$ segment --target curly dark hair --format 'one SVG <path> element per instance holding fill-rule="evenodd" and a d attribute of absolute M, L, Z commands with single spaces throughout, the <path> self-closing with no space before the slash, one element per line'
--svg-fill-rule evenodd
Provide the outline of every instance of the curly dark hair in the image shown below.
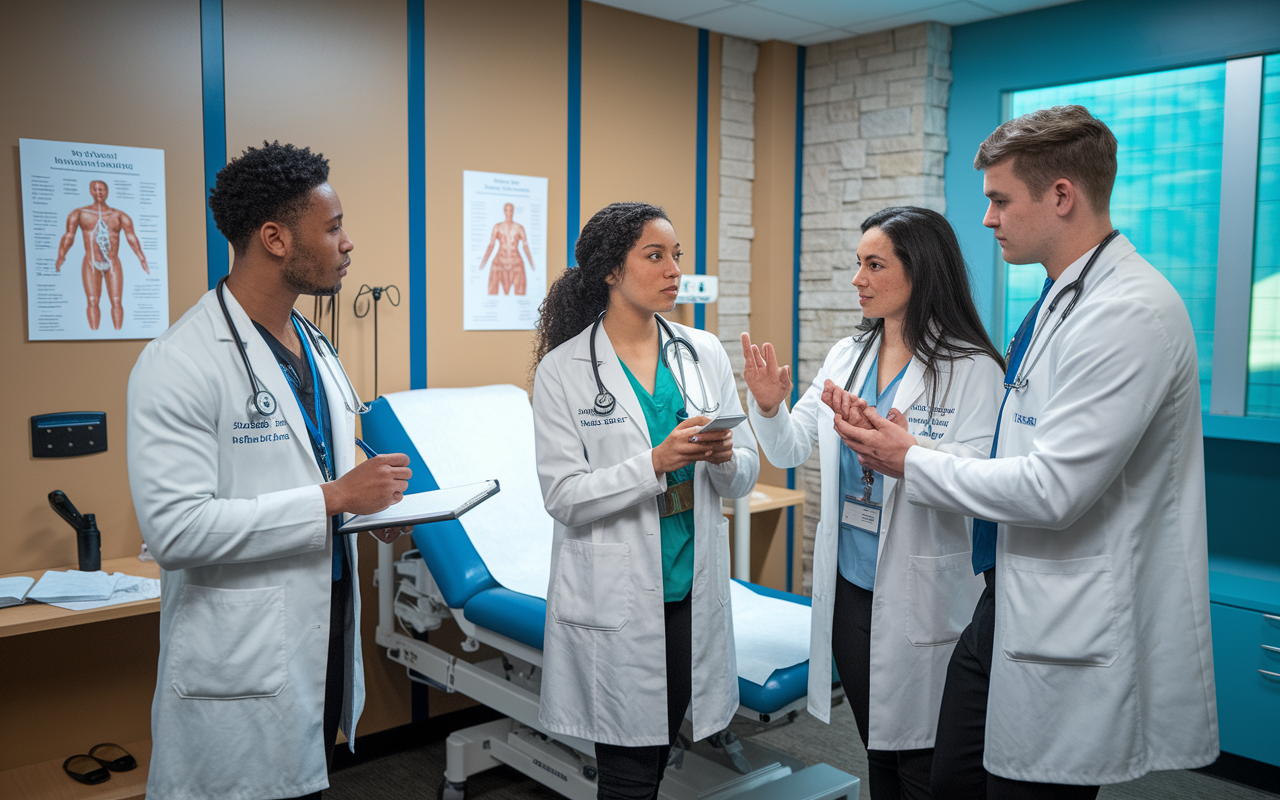
<path fill-rule="evenodd" d="M 330 162 L 319 153 L 312 153 L 310 148 L 264 141 L 262 148 L 248 147 L 240 157 L 231 161 L 218 172 L 215 188 L 210 190 L 208 201 L 217 228 L 227 239 L 237 253 L 243 252 L 254 234 L 269 220 L 291 227 L 309 204 L 310 191 L 328 180 Z"/>
<path fill-rule="evenodd" d="M 663 208 L 640 202 L 613 203 L 597 212 L 583 227 L 575 247 L 575 256 L 578 266 L 567 270 L 553 283 L 540 307 L 535 338 L 535 351 L 531 369 L 535 369 L 545 355 L 589 326 L 607 308 L 609 296 L 608 276 L 621 272 L 628 254 L 639 240 L 647 223 L 656 219 L 670 220 Z"/>

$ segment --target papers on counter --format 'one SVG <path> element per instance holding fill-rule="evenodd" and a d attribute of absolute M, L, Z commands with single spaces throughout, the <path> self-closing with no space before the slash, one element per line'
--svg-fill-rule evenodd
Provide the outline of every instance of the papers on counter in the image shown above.
<path fill-rule="evenodd" d="M 160 580 L 115 573 L 48 570 L 38 580 L 28 577 L 16 577 L 0 579 L 0 607 L 18 605 L 24 602 L 41 602 L 70 610 L 83 610 L 160 597 Z"/>
<path fill-rule="evenodd" d="M 0 579 L 0 607 L 4 607 L 22 604 L 25 600 L 30 588 L 36 583 L 34 578 L 22 576 L 13 577 Z"/>
<path fill-rule="evenodd" d="M 53 604 L 72 601 L 92 601 L 109 599 L 120 574 L 110 575 L 102 571 L 84 572 L 77 570 L 68 570 L 63 572 L 48 569 L 26 596 L 28 600 Z"/>

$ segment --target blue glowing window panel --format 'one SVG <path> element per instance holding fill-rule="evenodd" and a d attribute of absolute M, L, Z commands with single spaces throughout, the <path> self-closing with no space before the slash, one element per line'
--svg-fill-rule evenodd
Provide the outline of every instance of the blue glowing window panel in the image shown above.
<path fill-rule="evenodd" d="M 1251 309 L 1250 324 L 1246 416 L 1280 417 L 1280 55 L 1269 55 L 1264 60 L 1263 93 L 1262 103 Z"/>
<path fill-rule="evenodd" d="M 1203 411 L 1208 411 L 1212 362 L 1225 87 L 1225 64 L 1218 64 L 1008 93 L 1009 119 L 1043 108 L 1066 104 L 1081 104 L 1111 128 L 1118 141 L 1118 172 L 1111 202 L 1112 221 L 1146 259 L 1166 276 L 1186 303 L 1196 336 Z M 1004 343 L 1009 340 L 1038 296 L 1045 278 L 1042 265 L 1005 265 Z"/>

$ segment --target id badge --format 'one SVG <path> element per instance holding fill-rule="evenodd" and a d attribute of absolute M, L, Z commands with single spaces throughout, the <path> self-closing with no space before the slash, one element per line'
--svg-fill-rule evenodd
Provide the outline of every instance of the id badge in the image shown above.
<path fill-rule="evenodd" d="M 881 506 L 846 494 L 842 514 L 842 523 L 876 536 L 880 534 Z"/>

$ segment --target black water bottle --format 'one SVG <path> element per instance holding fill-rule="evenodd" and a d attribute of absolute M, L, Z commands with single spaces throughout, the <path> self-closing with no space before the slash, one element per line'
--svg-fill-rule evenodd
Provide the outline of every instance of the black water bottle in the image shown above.
<path fill-rule="evenodd" d="M 83 514 L 85 525 L 77 531 L 79 571 L 99 571 L 101 567 L 100 533 L 96 525 L 95 514 Z"/>

